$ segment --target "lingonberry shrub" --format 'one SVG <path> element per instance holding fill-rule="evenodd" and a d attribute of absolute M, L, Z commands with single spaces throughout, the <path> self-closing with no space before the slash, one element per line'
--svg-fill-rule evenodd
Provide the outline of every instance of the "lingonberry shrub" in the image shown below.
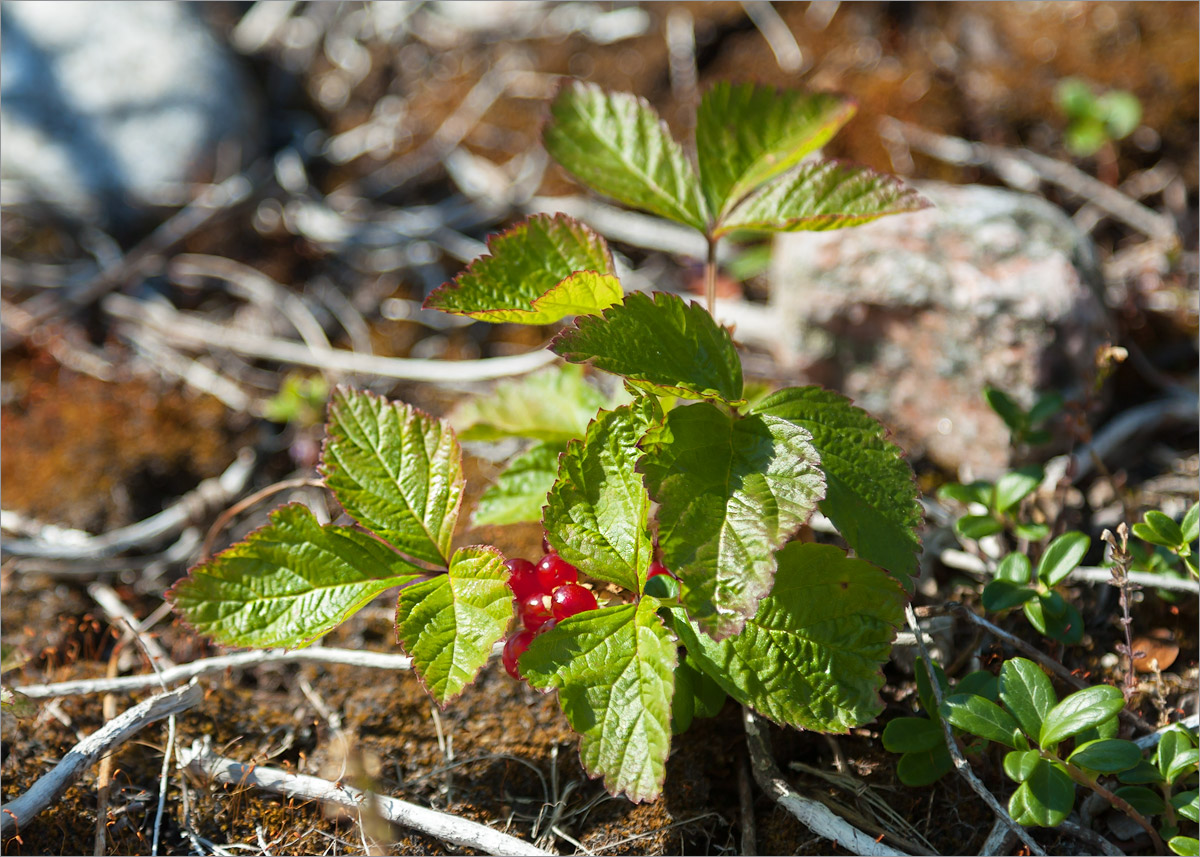
<path fill-rule="evenodd" d="M 444 422 L 403 403 L 343 388 L 332 394 L 321 466 L 325 484 L 354 524 L 322 525 L 300 504 L 277 509 L 268 525 L 192 571 L 170 593 L 176 608 L 195 628 L 223 643 L 244 646 L 301 646 L 324 634 L 382 591 L 399 586 L 396 633 L 426 689 L 443 706 L 469 685 L 517 619 L 501 659 L 510 674 L 552 691 L 579 737 L 582 765 L 612 791 L 640 801 L 660 794 L 672 733 L 717 710 L 727 695 L 780 724 L 842 732 L 878 714 L 881 675 L 918 560 L 920 513 L 912 471 L 879 423 L 841 396 L 817 387 L 788 387 L 765 396 L 749 395 L 733 338 L 703 307 L 669 293 L 625 293 L 604 239 L 569 217 L 537 215 L 492 238 L 486 254 L 427 299 L 427 306 L 485 321 L 544 325 L 576 317 L 548 346 L 568 365 L 500 386 L 493 397 L 465 402 Z M 835 229 L 922 208 L 925 200 L 896 180 L 864 167 L 806 158 L 851 117 L 854 104 L 838 96 L 719 84 L 704 96 L 697 115 L 694 165 L 646 101 L 575 82 L 561 88 L 543 137 L 551 156 L 583 182 L 618 201 L 696 228 L 707 238 L 710 311 L 717 244 L 728 233 Z M 464 483 L 458 435 L 480 441 L 518 435 L 535 443 L 510 464 L 477 505 L 475 523 L 541 520 L 547 555 L 535 566 L 486 546 L 453 547 Z M 818 507 L 836 526 L 856 556 L 834 545 L 791 541 Z M 623 393 L 613 400 L 587 382 L 580 363 L 624 379 Z"/>

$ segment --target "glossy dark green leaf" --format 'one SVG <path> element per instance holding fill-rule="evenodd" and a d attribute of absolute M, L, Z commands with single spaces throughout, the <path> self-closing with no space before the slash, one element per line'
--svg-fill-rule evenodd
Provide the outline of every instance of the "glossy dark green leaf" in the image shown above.
<path fill-rule="evenodd" d="M 1014 534 L 1019 538 L 1031 542 L 1039 542 L 1046 538 L 1050 532 L 1050 528 L 1047 524 L 1041 523 L 1032 523 L 1025 522 L 1014 525 Z"/>
<path fill-rule="evenodd" d="M 945 698 L 939 710 L 942 716 L 954 726 L 972 734 L 1002 744 L 1011 748 L 1016 748 L 1014 734 L 1019 728 L 1016 720 L 1004 709 L 984 697 L 972 694 L 954 694 Z"/>
<path fill-rule="evenodd" d="M 985 506 L 991 506 L 994 489 L 993 484 L 985 481 L 976 481 L 968 484 L 954 483 L 943 484 L 938 490 L 937 495 L 941 501 L 954 500 L 963 504 L 978 503 Z"/>
<path fill-rule="evenodd" d="M 1001 418 L 1009 429 L 1015 432 L 1024 428 L 1028 423 L 1028 417 L 1024 410 L 1006 393 L 998 389 L 990 387 L 984 387 L 984 398 L 993 411 Z"/>
<path fill-rule="evenodd" d="M 1163 782 L 1163 778 L 1154 764 L 1143 758 L 1132 768 L 1118 772 L 1118 780 L 1124 784 L 1155 784 Z M 1077 744 L 1084 743 L 1085 732 L 1075 738 Z"/>
<path fill-rule="evenodd" d="M 921 787 L 933 784 L 954 769 L 953 760 L 944 744 L 930 750 L 905 753 L 897 763 L 896 772 L 901 782 L 911 787 Z"/>
<path fill-rule="evenodd" d="M 1067 759 L 1069 763 L 1101 773 L 1113 774 L 1134 768 L 1141 759 L 1141 750 L 1134 742 L 1118 739 L 1101 739 L 1079 745 Z"/>
<path fill-rule="evenodd" d="M 593 84 L 575 80 L 564 84 L 551 105 L 551 119 L 543 130 L 544 145 L 553 158 L 586 185 L 625 204 L 678 221 L 703 231 L 710 215 L 694 169 L 670 131 L 647 101 L 628 93 L 610 93 Z"/>
<path fill-rule="evenodd" d="M 765 182 L 796 166 L 803 157 L 823 145 L 852 117 L 855 110 L 854 103 L 836 94 L 777 90 L 762 85 L 719 82 L 703 95 L 696 117 L 696 134 L 700 179 L 711 211 L 719 216 L 729 211 L 739 200 Z"/>
<path fill-rule="evenodd" d="M 717 324 L 703 307 L 674 295 L 659 292 L 652 296 L 640 292 L 628 295 L 622 304 L 609 308 L 600 316 L 589 316 L 577 319 L 575 326 L 562 331 L 551 343 L 550 349 L 571 363 L 586 363 L 625 378 L 636 387 L 660 395 L 669 395 L 692 399 L 717 399 L 735 405 L 742 400 L 743 383 L 741 363 L 728 332 Z"/>
<path fill-rule="evenodd" d="M 1074 784 L 1068 775 L 1047 761 L 1039 759 L 1029 772 L 1025 781 L 1020 784 L 1010 799 L 1008 808 L 1011 816 L 1019 823 L 1026 826 L 1056 827 L 1067 817 L 1074 805 Z"/>
<path fill-rule="evenodd" d="M 381 592 L 417 579 L 422 573 L 373 536 L 355 528 L 323 525 L 301 504 L 288 504 L 273 511 L 270 523 L 208 561 L 191 569 L 189 575 L 174 585 L 167 596 L 181 616 L 198 632 L 226 645 L 263 647 L 276 646 L 304 646 L 337 626 Z"/>
<path fill-rule="evenodd" d="M 1192 506 L 1185 514 L 1180 527 L 1184 543 L 1190 544 L 1200 538 L 1200 502 Z"/>
<path fill-rule="evenodd" d="M 1171 805 L 1181 816 L 1193 822 L 1200 822 L 1200 794 L 1195 788 L 1187 791 L 1177 793 L 1171 797 Z"/>
<path fill-rule="evenodd" d="M 1035 768 L 1041 761 L 1038 751 L 1034 750 L 1015 750 L 1006 754 L 1003 761 L 1003 767 L 1006 775 L 1015 782 L 1022 783 L 1026 781 Z"/>
<path fill-rule="evenodd" d="M 1184 543 L 1183 533 L 1180 525 L 1163 513 L 1157 510 L 1150 510 L 1145 513 L 1144 520 L 1163 540 L 1159 543 L 1169 546 L 1177 546 Z"/>
<path fill-rule="evenodd" d="M 759 600 L 771 590 L 776 561 L 774 553 L 806 522 L 824 495 L 824 481 L 808 431 L 781 418 L 757 414 L 739 418 L 708 402 L 670 410 L 662 426 L 651 428 L 641 443 L 644 454 L 638 464 L 651 498 L 658 503 L 659 543 L 663 561 L 681 581 L 681 602 L 706 632 L 719 639 L 737 634 L 748 617 L 755 615 Z"/>
<path fill-rule="evenodd" d="M 1167 844 L 1173 853 L 1182 857 L 1200 857 L 1200 842 L 1197 838 L 1183 835 L 1178 835 L 1171 838 Z"/>
<path fill-rule="evenodd" d="M 999 680 L 999 700 L 1016 718 L 1024 732 L 1035 741 L 1040 736 L 1044 719 L 1055 706 L 1057 698 L 1050 680 L 1038 665 L 1026 658 L 1012 658 L 1005 662 L 1001 670 Z"/>
<path fill-rule="evenodd" d="M 1160 793 L 1144 786 L 1131 785 L 1118 788 L 1113 791 L 1116 796 L 1122 798 L 1136 810 L 1144 815 L 1151 816 L 1161 814 L 1165 809 L 1165 803 Z"/>
<path fill-rule="evenodd" d="M 996 579 L 990 582 L 983 589 L 981 599 L 984 608 L 990 612 L 996 612 L 1018 606 L 1035 597 L 1036 593 L 1033 589 L 1015 584 L 1009 581 Z"/>
<path fill-rule="evenodd" d="M 1029 560 L 1023 553 L 1010 553 L 1004 557 L 998 565 L 996 572 L 996 579 L 1010 582 L 1019 585 L 1024 585 L 1029 583 L 1031 579 L 1031 565 Z"/>
<path fill-rule="evenodd" d="M 812 436 L 826 479 L 826 495 L 819 509 L 830 518 L 856 554 L 893 572 L 905 583 L 918 572 L 917 559 L 922 514 L 914 474 L 900 449 L 886 439 L 887 430 L 866 412 L 852 405 L 849 399 L 816 386 L 783 389 L 763 399 L 752 412 L 776 416 L 805 428 Z"/>
<path fill-rule="evenodd" d="M 985 670 L 978 670 L 968 674 L 958 681 L 955 687 L 955 693 L 980 695 L 993 702 L 998 702 L 998 678 Z"/>
<path fill-rule="evenodd" d="M 1065 739 L 1116 716 L 1125 705 L 1124 697 L 1120 689 L 1107 685 L 1098 685 L 1075 692 L 1061 701 L 1044 716 L 1038 742 L 1043 748 L 1050 749 Z"/>
<path fill-rule="evenodd" d="M 624 291 L 616 277 L 607 242 L 588 227 L 566 216 L 537 214 L 488 240 L 489 253 L 474 260 L 456 279 L 437 288 L 425 300 L 424 307 L 495 323 L 550 324 L 567 316 L 593 314 L 621 300 Z"/>
<path fill-rule="evenodd" d="M 964 538 L 976 540 L 1002 532 L 1004 528 L 1003 523 L 990 515 L 967 515 L 955 521 L 954 528 L 957 534 Z"/>
<path fill-rule="evenodd" d="M 1030 466 L 1002 475 L 996 483 L 995 490 L 995 510 L 999 512 L 1005 512 L 1014 507 L 1023 499 L 1034 491 L 1045 477 L 1041 467 L 1035 466 Z"/>
<path fill-rule="evenodd" d="M 1160 773 L 1171 782 L 1168 773 L 1174 766 L 1177 758 L 1187 750 L 1195 749 L 1195 742 L 1186 728 L 1179 724 L 1174 724 L 1162 732 L 1160 739 L 1155 751 L 1155 763 Z"/>
<path fill-rule="evenodd" d="M 1080 564 L 1090 547 L 1091 538 L 1082 532 L 1072 531 L 1064 533 L 1053 540 L 1047 547 L 1038 564 L 1037 577 L 1048 586 L 1055 586 Z"/>
<path fill-rule="evenodd" d="M 924 717 L 901 717 L 892 720 L 886 725 L 882 734 L 882 742 L 885 749 L 894 753 L 917 752 L 931 750 L 944 742 L 943 730 L 939 723 Z"/>

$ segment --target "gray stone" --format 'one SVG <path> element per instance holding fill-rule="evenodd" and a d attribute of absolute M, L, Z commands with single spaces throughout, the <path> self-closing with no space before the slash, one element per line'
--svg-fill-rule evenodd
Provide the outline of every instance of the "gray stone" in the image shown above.
<path fill-rule="evenodd" d="M 0 55 L 0 167 L 5 205 L 23 201 L 42 202 L 72 217 L 108 226 L 127 225 L 147 206 L 178 203 L 187 198 L 185 183 L 210 179 L 222 142 L 234 156 L 235 165 L 256 149 L 256 112 L 247 78 L 199 18 L 193 4 L 161 2 L 41 2 L 14 0 L 1 4 L 0 23 L 4 50 Z"/>
<path fill-rule="evenodd" d="M 994 478 L 1009 462 L 1008 430 L 982 399 L 982 389 L 989 384 L 1004 390 L 1028 407 L 1041 391 L 1072 388 L 1088 377 L 1096 347 L 1104 341 L 1104 310 L 1095 294 L 1099 276 L 1093 246 L 1062 211 L 1040 197 L 991 187 L 926 184 L 919 187 L 936 207 L 917 213 L 890 217 L 853 229 L 778 236 L 771 271 L 772 306 L 796 335 L 789 347 L 797 365 L 811 380 L 843 392 L 893 428 L 901 445 L 966 478 Z"/>

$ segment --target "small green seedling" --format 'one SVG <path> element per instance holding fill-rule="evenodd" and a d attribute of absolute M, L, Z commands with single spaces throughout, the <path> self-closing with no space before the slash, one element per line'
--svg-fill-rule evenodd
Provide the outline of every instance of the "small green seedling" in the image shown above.
<path fill-rule="evenodd" d="M 1200 537 L 1200 504 L 1194 504 L 1186 513 L 1181 523 L 1177 523 L 1165 514 L 1156 510 L 1146 511 L 1142 521 L 1134 524 L 1131 530 L 1134 536 L 1152 545 L 1162 548 L 1180 559 L 1193 577 L 1200 577 L 1200 571 L 1193 545 Z"/>
<path fill-rule="evenodd" d="M 1102 685 L 1081 689 L 1058 701 L 1050 680 L 1036 663 L 1020 657 L 1006 661 L 999 674 L 998 701 L 979 693 L 956 693 L 946 697 L 939 710 L 942 717 L 964 732 L 1010 748 L 1003 761 L 1003 772 L 1018 785 L 1009 800 L 1008 809 L 1014 819 L 1025 826 L 1058 827 L 1075 807 L 1077 785 L 1093 791 L 1144 828 L 1162 852 L 1165 848 L 1160 835 L 1170 839 L 1176 854 L 1189 847 L 1188 837 L 1179 837 L 1179 819 L 1195 821 L 1197 753 L 1194 735 L 1178 725 L 1164 732 L 1153 760 L 1146 760 L 1136 743 L 1116 738 L 1119 714 L 1124 707 L 1124 696 L 1118 688 Z M 1162 815 L 1162 823 L 1157 829 L 1148 819 Z"/>
<path fill-rule="evenodd" d="M 994 412 L 1001 418 L 1010 431 L 1010 442 L 1014 447 L 1024 445 L 1034 446 L 1048 442 L 1053 436 L 1044 426 L 1063 409 L 1064 400 L 1061 394 L 1052 391 L 1041 395 L 1029 410 L 1024 409 L 1008 394 L 996 388 L 986 387 L 984 393 L 985 399 Z"/>
<path fill-rule="evenodd" d="M 924 786 L 934 783 L 953 769 L 953 761 L 945 743 L 942 722 L 924 663 L 924 659 L 918 658 L 915 665 L 915 675 L 920 706 L 926 717 L 897 717 L 887 724 L 882 734 L 883 746 L 890 752 L 902 754 L 896 769 L 897 777 L 905 784 L 911 786 Z M 960 694 L 978 694 L 992 701 L 997 701 L 998 684 L 994 675 L 982 670 L 965 675 L 954 687 L 953 692 Z M 957 729 L 953 729 L 956 740 L 961 739 L 964 753 L 969 756 L 978 755 L 987 745 L 987 741 L 974 738 Z M 951 693 L 951 687 L 943 669 L 935 661 L 933 669 L 944 696 Z"/>
<path fill-rule="evenodd" d="M 1083 633 L 1083 618 L 1077 609 L 1054 588 L 1079 566 L 1090 547 L 1091 541 L 1087 535 L 1073 530 L 1059 536 L 1047 546 L 1040 559 L 1035 574 L 1028 557 L 1021 553 L 1010 553 L 1000 562 L 994 579 L 985 586 L 982 595 L 983 606 L 989 611 L 998 612 L 1021 606 L 1028 620 L 1039 633 L 1070 645 L 1080 643 Z"/>
<path fill-rule="evenodd" d="M 1057 91 L 1058 104 L 1068 120 L 1064 141 L 1068 150 L 1077 157 L 1089 157 L 1108 144 L 1124 138 L 1136 129 L 1141 120 L 1142 106 L 1137 97 L 1127 91 L 1113 90 L 1097 96 L 1089 85 L 1075 77 L 1060 81 Z"/>
<path fill-rule="evenodd" d="M 1049 535 L 1049 527 L 1044 523 L 1024 520 L 1019 516 L 1021 502 L 1035 491 L 1044 479 L 1044 471 L 1039 465 L 1029 465 L 1003 475 L 994 483 L 981 480 L 967 484 L 949 483 L 939 488 L 938 499 L 957 501 L 968 508 L 968 514 L 959 517 L 954 524 L 955 531 L 960 537 L 975 540 L 1010 530 L 1018 537 L 1031 541 L 1039 541 Z M 984 509 L 971 508 L 977 505 Z"/>
<path fill-rule="evenodd" d="M 746 383 L 733 337 L 703 307 L 668 293 L 625 293 L 604 238 L 567 216 L 536 215 L 488 241 L 488 254 L 429 296 L 426 306 L 484 321 L 545 325 L 575 316 L 548 347 L 570 365 L 502 386 L 496 398 L 465 403 L 446 422 L 402 403 L 343 388 L 333 393 L 320 465 L 325 483 L 351 523 L 323 525 L 301 504 L 277 508 L 267 525 L 191 572 L 169 592 L 177 611 L 200 632 L 230 646 L 309 645 L 385 590 L 399 588 L 395 631 L 424 687 L 443 707 L 470 685 L 500 640 L 507 672 L 541 691 L 555 690 L 568 722 L 579 734 L 582 765 L 612 792 L 642 801 L 660 794 L 673 732 L 717 710 L 726 695 L 777 722 L 822 731 L 846 731 L 879 713 L 882 671 L 917 568 L 921 515 L 913 472 L 880 423 L 839 395 L 813 386 L 766 392 Z M 834 229 L 922 208 L 928 203 L 896 180 L 864 167 L 805 159 L 852 116 L 854 104 L 838 96 L 719 84 L 703 96 L 696 119 L 695 165 L 646 101 L 571 81 L 555 97 L 543 139 L 552 156 L 586 184 L 624 203 L 691 226 L 706 236 L 710 309 L 717 243 L 727 233 Z M 509 465 L 475 511 L 476 524 L 540 518 L 546 537 L 540 561 L 504 557 L 494 546 L 459 544 L 458 518 L 465 484 L 459 439 L 450 422 L 476 441 L 518 436 L 534 443 Z M 857 556 L 835 546 L 790 541 L 818 507 L 838 528 Z M 617 378 L 620 394 L 601 394 L 584 379 L 582 364 Z"/>
<path fill-rule="evenodd" d="M 274 422 L 306 427 L 320 423 L 329 394 L 329 387 L 325 380 L 319 376 L 308 377 L 300 373 L 293 372 L 287 375 L 277 394 L 265 403 L 264 416 Z"/>

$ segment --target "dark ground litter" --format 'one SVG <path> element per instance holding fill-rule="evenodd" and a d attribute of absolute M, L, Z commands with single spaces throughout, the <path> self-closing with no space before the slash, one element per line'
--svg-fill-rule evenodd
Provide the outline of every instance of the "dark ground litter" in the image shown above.
<path fill-rule="evenodd" d="M 603 47 L 577 33 L 561 39 L 516 40 L 471 33 L 450 44 L 414 37 L 402 47 L 370 44 L 371 69 L 339 106 L 323 105 L 317 93 L 334 66 L 321 52 L 293 73 L 277 52 L 264 51 L 249 62 L 267 97 L 269 130 L 281 145 L 294 132 L 296 115 L 331 135 L 353 129 L 390 93 L 407 98 L 407 118 L 392 160 L 402 163 L 430 138 L 488 69 L 513 56 L 548 74 L 571 74 L 645 95 L 680 132 L 687 114 L 672 88 L 664 26 L 671 11 L 686 10 L 694 20 L 699 85 L 727 79 L 840 90 L 857 98 L 860 111 L 827 152 L 915 178 L 997 183 L 992 173 L 886 148 L 876 122 L 885 114 L 945 133 L 1065 158 L 1053 86 L 1068 74 L 1138 95 L 1147 128 L 1114 149 L 1118 176 L 1166 162 L 1180 181 L 1143 201 L 1177 218 L 1185 257 L 1164 272 L 1142 271 L 1119 312 L 1123 334 L 1142 346 L 1161 372 L 1194 384 L 1198 94 L 1197 3 L 1065 3 L 1034 4 L 776 4 L 806 58 L 803 76 L 783 73 L 739 3 L 646 4 L 651 24 L 645 35 Z M 360 771 L 383 792 L 528 835 L 558 795 L 558 827 L 597 854 L 740 853 L 739 776 L 746 754 L 740 712 L 733 704 L 674 740 L 662 800 L 639 805 L 610 797 L 580 769 L 577 750 L 554 699 L 514 683 L 492 662 L 463 696 L 437 715 L 415 678 L 342 667 L 262 667 L 207 679 L 204 704 L 179 718 L 180 742 L 208 735 L 222 754 L 336 779 Z M 272 427 L 147 372 L 98 310 L 43 327 L 3 356 L 0 418 L 4 509 L 99 533 L 149 516 L 224 467 L 249 443 L 265 453 L 252 487 L 295 475 L 320 430 Z M 418 300 L 460 264 L 439 250 L 425 269 L 370 276 L 301 235 L 255 227 L 243 210 L 191 234 L 178 250 L 237 259 L 290 286 L 324 276 L 364 302 L 376 353 L 407 356 L 433 349 L 447 359 L 508 353 L 541 345 L 549 330 L 485 325 L 441 331 L 379 318 L 378 303 L 388 297 Z M 919 790 L 900 785 L 878 737 L 889 718 L 912 713 L 913 678 L 889 663 L 881 718 L 831 743 L 819 735 L 771 728 L 774 759 L 801 790 L 868 811 L 862 800 L 809 774 L 787 770 L 791 761 L 833 771 L 835 746 L 853 773 L 942 853 L 976 853 L 993 822 L 989 811 L 957 776 Z M 17 571 L 8 561 L 0 572 L 2 639 L 33 656 L 6 684 L 103 676 L 114 637 L 85 587 L 91 576 Z M 364 853 L 357 818 L 247 790 L 190 784 L 186 820 L 179 776 L 171 774 L 161 852 L 189 853 L 183 825 L 216 845 L 267 843 L 272 854 Z M 103 721 L 99 697 L 73 697 L 3 732 L 2 790 L 7 802 Z M 106 848 L 109 854 L 149 853 L 166 729 L 156 724 L 117 751 Z M 1148 677 L 1138 710 L 1153 723 L 1174 710 L 1197 682 L 1196 600 L 1168 603 L 1148 593 L 1134 610 L 1134 628 L 1173 633 L 1181 656 L 1159 679 Z M 95 770 L 2 846 L 5 854 L 92 854 L 96 809 Z M 1195 484 L 1197 435 L 1191 428 L 1151 437 L 1118 471 L 1135 506 L 1182 493 L 1167 477 Z M 546 100 L 541 93 L 499 99 L 463 139 L 469 150 L 499 164 L 536 146 Z M 1112 590 L 1082 586 L 1071 593 L 1088 622 L 1089 639 L 1059 657 L 1094 680 L 1113 677 L 1105 656 L 1121 638 Z M 844 853 L 806 829 L 754 788 L 758 851 L 773 854 Z M 79 251 L 74 235 L 6 212 L 0 227 L 7 257 L 60 263 Z M 394 652 L 390 603 L 382 597 L 326 639 L 329 645 Z M 132 572 L 105 576 L 139 618 L 161 605 L 161 590 L 183 570 L 174 566 L 153 582 Z M 439 202 L 456 191 L 438 166 L 377 200 L 397 206 Z M 346 165 L 309 164 L 313 185 L 325 194 L 348 182 L 361 190 L 380 163 L 368 156 Z M 530 526 L 460 532 L 466 542 L 491 541 L 511 556 L 537 554 L 538 529 Z M 59 365 L 63 342 L 99 348 L 118 369 L 110 382 Z M 168 619 L 154 631 L 179 663 L 219 651 Z M 937 566 L 923 600 L 977 602 L 978 584 Z M 178 307 L 229 317 L 228 297 L 163 283 L 156 284 Z M 1143 377 L 1128 364 L 1115 375 L 1109 416 L 1149 396 Z M 458 393 L 399 383 L 380 389 L 442 415 Z M 391 854 L 455 853 L 445 844 L 398 829 L 381 836 Z M 993 667 L 1008 653 L 958 625 L 953 651 L 981 646 L 981 664 Z M 1108 221 L 1094 233 L 1102 255 L 1127 248 L 1139 239 Z M 1104 499 L 1088 489 L 1064 511 L 1071 526 L 1086 526 Z M 203 6 L 216 31 L 227 35 L 248 4 Z M 301 687 L 303 678 L 325 707 L 340 714 L 350 753 Z M 578 187 L 552 166 L 540 187 L 543 194 L 578 193 Z M 472 499 L 496 465 L 473 457 L 466 462 Z M 1038 838 L 1049 853 L 1082 853 L 1081 843 L 1041 831 Z M 981 761 L 980 776 L 1005 795 L 998 757 Z M 240 517 L 230 537 L 260 524 L 273 500 Z M 931 489 L 948 476 L 915 461 L 923 486 Z M 471 234 L 477 239 L 508 221 L 484 221 Z M 148 694 L 128 694 L 116 699 L 120 712 Z M 1073 210 L 1079 203 L 1051 189 L 1047 196 Z M 1091 159 L 1079 163 L 1089 173 L 1114 168 Z M 144 658 L 126 656 L 130 672 L 145 671 Z M 1004 627 L 1030 638 L 1022 617 Z M 623 247 L 637 261 L 647 251 Z"/>

